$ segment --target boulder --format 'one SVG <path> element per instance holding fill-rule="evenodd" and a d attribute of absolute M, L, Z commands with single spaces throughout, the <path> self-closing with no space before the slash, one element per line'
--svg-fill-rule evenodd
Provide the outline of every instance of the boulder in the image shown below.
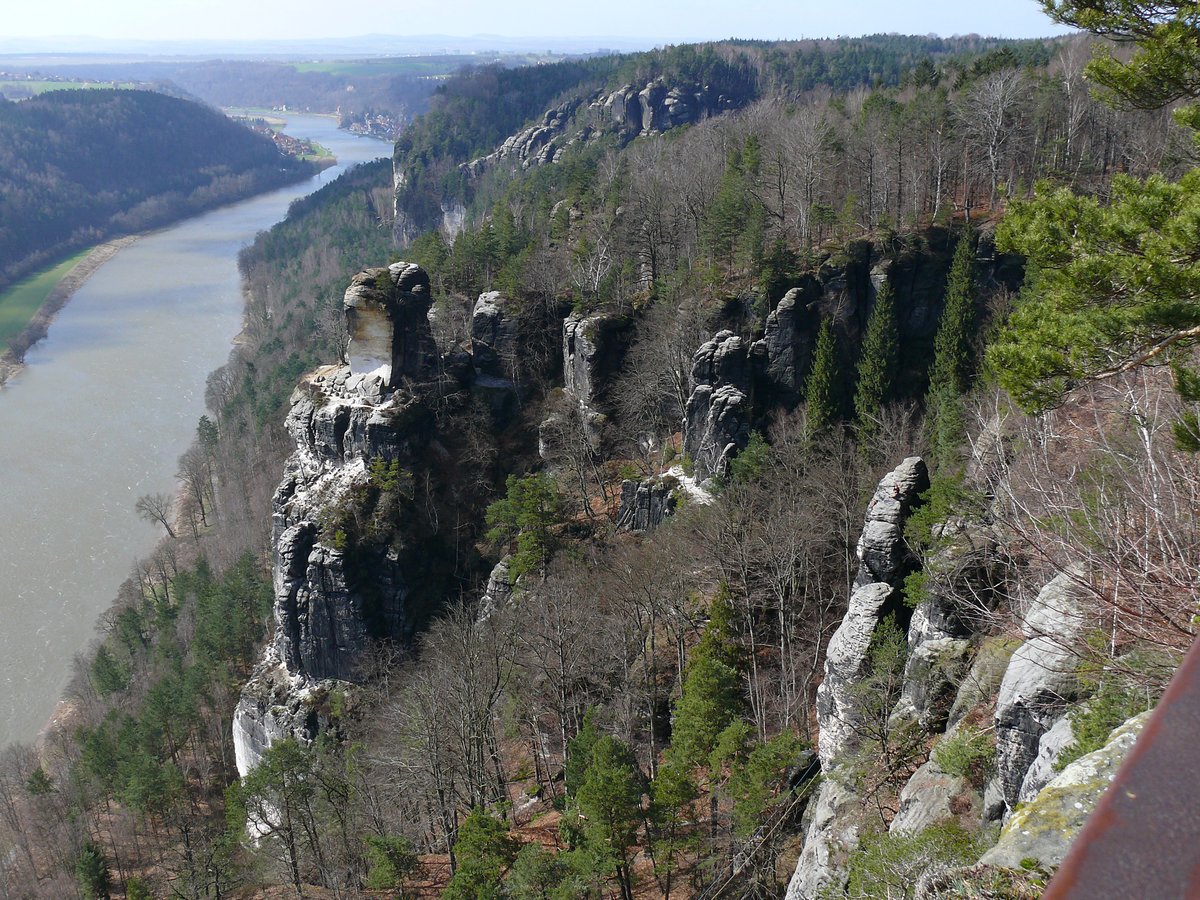
<path fill-rule="evenodd" d="M 1079 606 L 1081 571 L 1075 569 L 1059 575 L 1046 585 L 1030 606 L 1024 618 L 1023 632 L 1029 637 L 1014 653 L 1006 669 L 996 702 L 997 764 L 1005 798 L 1010 808 L 1018 801 L 1026 774 L 1037 755 L 1041 737 L 1061 715 L 1066 706 L 1077 696 L 1076 655 L 1071 646 L 1083 628 L 1084 620 Z"/>
<path fill-rule="evenodd" d="M 913 835 L 934 824 L 952 819 L 971 811 L 977 812 L 982 807 L 982 799 L 965 778 L 949 774 L 941 770 L 934 759 L 930 759 L 914 773 L 901 791 L 899 808 L 889 827 L 890 833 Z"/>
<path fill-rule="evenodd" d="M 1104 747 L 1073 762 L 1041 789 L 1031 801 L 1015 810 L 1002 831 L 998 844 L 982 856 L 980 863 L 1021 870 L 1023 861 L 1034 860 L 1038 866 L 1052 870 L 1061 863 L 1073 841 L 1136 741 L 1151 713 L 1146 712 L 1129 720 L 1113 731 Z"/>

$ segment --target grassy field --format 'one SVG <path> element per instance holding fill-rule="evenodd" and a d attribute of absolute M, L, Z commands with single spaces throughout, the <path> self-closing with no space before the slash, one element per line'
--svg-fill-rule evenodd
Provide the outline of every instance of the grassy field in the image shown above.
<path fill-rule="evenodd" d="M 21 332 L 46 300 L 52 290 L 66 274 L 91 251 L 85 250 L 52 267 L 26 279 L 0 294 L 0 347 L 6 347 L 12 338 Z"/>
<path fill-rule="evenodd" d="M 305 154 L 300 158 L 311 161 L 319 161 L 323 159 L 333 159 L 334 155 L 329 149 L 319 143 L 313 142 L 312 145 L 313 152 L 310 154 Z"/>
<path fill-rule="evenodd" d="M 0 80 L 0 94 L 7 95 L 12 94 L 24 96 L 28 94 L 39 94 L 51 91 L 78 89 L 131 89 L 140 86 L 131 82 L 120 83 L 112 82 L 73 82 L 51 81 Z"/>

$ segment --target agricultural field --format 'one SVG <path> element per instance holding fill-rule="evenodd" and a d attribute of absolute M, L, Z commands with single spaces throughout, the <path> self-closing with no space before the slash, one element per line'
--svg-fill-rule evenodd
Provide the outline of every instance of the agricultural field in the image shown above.
<path fill-rule="evenodd" d="M 47 299 L 53 290 L 67 273 L 88 255 L 90 248 L 80 252 L 45 270 L 22 281 L 0 294 L 0 348 L 7 347 L 12 338 L 21 332 Z"/>

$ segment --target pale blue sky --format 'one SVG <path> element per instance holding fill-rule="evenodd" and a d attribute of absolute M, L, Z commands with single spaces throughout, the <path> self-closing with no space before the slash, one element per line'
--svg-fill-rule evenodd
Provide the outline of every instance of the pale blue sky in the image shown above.
<path fill-rule="evenodd" d="M 927 0 L 913 4 L 891 0 L 605 0 L 596 3 L 577 0 L 390 0 L 266 0 L 53 0 L 33 3 L 14 0 L 0 17 L 0 39 L 86 34 L 109 39 L 161 40 L 214 39 L 226 40 L 334 38 L 368 34 L 424 35 L 604 36 L 677 42 L 737 36 L 768 39 L 857 35 L 879 32 L 950 35 L 972 33 L 1017 38 L 1063 33 L 1044 16 L 1036 0 Z"/>

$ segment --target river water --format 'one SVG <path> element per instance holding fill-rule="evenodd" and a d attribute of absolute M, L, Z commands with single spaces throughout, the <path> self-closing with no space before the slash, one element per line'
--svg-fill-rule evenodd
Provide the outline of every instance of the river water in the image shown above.
<path fill-rule="evenodd" d="M 391 154 L 390 144 L 337 130 L 335 120 L 313 116 L 289 116 L 288 133 L 316 141 L 333 151 L 339 164 L 310 180 L 198 216 L 140 239 L 99 268 L 59 313 L 46 338 L 27 353 L 25 368 L 0 389 L 0 743 L 32 739 L 46 722 L 69 679 L 73 658 L 97 637 L 96 625 L 138 557 L 149 553 L 162 532 L 139 519 L 133 508 L 139 495 L 174 491 L 177 460 L 190 443 L 203 410 L 206 377 L 226 360 L 241 324 L 243 300 L 236 262 L 239 249 L 283 217 L 290 202 L 330 182 L 349 165 Z"/>

